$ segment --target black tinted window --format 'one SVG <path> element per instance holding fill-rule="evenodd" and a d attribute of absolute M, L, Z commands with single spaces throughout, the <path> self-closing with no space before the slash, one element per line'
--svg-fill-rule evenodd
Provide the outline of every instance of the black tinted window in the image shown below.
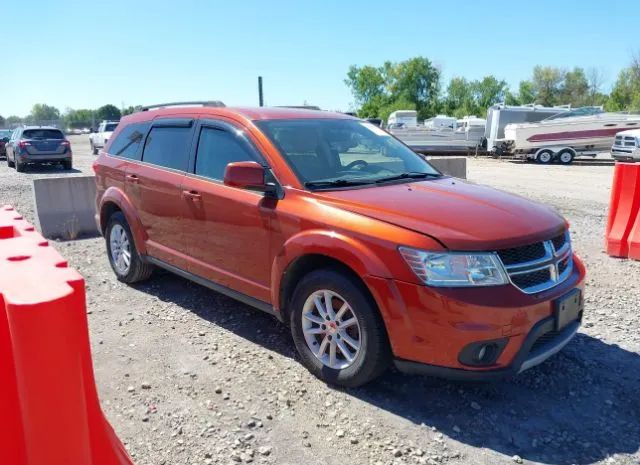
<path fill-rule="evenodd" d="M 189 144 L 191 137 L 191 127 L 153 127 L 147 137 L 142 160 L 146 162 L 165 167 L 179 170 L 186 171 L 188 163 L 188 154 Z"/>
<path fill-rule="evenodd" d="M 248 147 L 235 136 L 223 130 L 208 128 L 203 128 L 201 131 L 196 158 L 195 174 L 208 177 L 214 179 L 222 180 L 224 176 L 224 172 L 227 164 L 234 162 L 245 161 L 257 161 L 250 151 Z"/>
<path fill-rule="evenodd" d="M 23 138 L 30 139 L 64 139 L 64 135 L 61 131 L 53 129 L 28 129 L 23 132 Z"/>
<path fill-rule="evenodd" d="M 112 124 L 107 124 L 105 127 L 105 131 L 115 131 L 116 127 L 117 127 L 118 123 L 110 123 Z"/>
<path fill-rule="evenodd" d="M 138 150 L 140 145 L 144 139 L 144 136 L 148 128 L 148 123 L 139 123 L 135 124 L 130 124 L 123 128 L 111 145 L 108 150 L 110 154 L 132 159 L 139 159 Z"/>

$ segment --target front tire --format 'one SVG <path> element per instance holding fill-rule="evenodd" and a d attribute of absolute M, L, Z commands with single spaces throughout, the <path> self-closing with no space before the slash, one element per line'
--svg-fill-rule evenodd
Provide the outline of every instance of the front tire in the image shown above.
<path fill-rule="evenodd" d="M 553 152 L 549 150 L 542 150 L 536 154 L 536 159 L 537 163 L 544 164 L 550 164 L 553 159 Z"/>
<path fill-rule="evenodd" d="M 10 160 L 8 155 L 8 153 L 6 158 L 7 164 L 9 168 L 13 168 L 15 167 L 15 163 L 11 161 Z"/>
<path fill-rule="evenodd" d="M 92 141 L 90 141 L 91 151 L 93 155 L 97 155 L 98 154 L 98 150 L 94 145 Z"/>
<path fill-rule="evenodd" d="M 152 273 L 154 267 L 142 260 L 135 246 L 130 228 L 122 212 L 115 212 L 109 219 L 105 233 L 107 251 L 110 264 L 118 280 L 130 284 L 148 279 Z"/>
<path fill-rule="evenodd" d="M 304 277 L 296 288 L 290 303 L 290 320 L 293 339 L 303 363 L 311 373 L 325 382 L 346 387 L 357 387 L 374 379 L 387 369 L 391 360 L 391 353 L 384 324 L 377 307 L 362 284 L 352 276 L 332 269 L 322 269 L 313 272 Z"/>

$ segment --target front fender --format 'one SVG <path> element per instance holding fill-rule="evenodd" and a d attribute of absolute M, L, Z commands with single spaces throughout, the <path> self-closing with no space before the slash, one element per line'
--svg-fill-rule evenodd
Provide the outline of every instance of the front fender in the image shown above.
<path fill-rule="evenodd" d="M 109 187 L 102 196 L 99 207 L 100 217 L 100 222 L 101 230 L 104 231 L 108 218 L 104 218 L 104 214 L 107 204 L 112 203 L 116 205 L 123 213 L 130 227 L 136 249 L 140 255 L 146 255 L 146 243 L 148 236 L 131 202 L 124 192 L 115 187 Z"/>
<path fill-rule="evenodd" d="M 306 230 L 289 238 L 283 245 L 272 264 L 271 277 L 272 286 L 271 291 L 273 305 L 279 307 L 282 278 L 287 268 L 298 258 L 305 255 L 323 255 L 334 259 L 346 265 L 361 277 L 368 275 L 383 277 L 391 277 L 391 273 L 382 261 L 362 242 L 354 238 L 333 231 L 319 230 Z"/>

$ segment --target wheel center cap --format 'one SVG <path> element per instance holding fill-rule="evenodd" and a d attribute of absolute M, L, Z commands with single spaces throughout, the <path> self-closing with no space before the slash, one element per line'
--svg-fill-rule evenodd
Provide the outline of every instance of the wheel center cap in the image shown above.
<path fill-rule="evenodd" d="M 337 324 L 333 321 L 329 321 L 327 324 L 327 332 L 331 333 L 329 334 L 335 334 L 333 333 L 337 332 Z"/>

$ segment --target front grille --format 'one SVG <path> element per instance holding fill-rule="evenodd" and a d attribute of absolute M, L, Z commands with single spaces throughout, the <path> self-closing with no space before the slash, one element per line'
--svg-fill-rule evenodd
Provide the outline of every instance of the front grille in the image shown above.
<path fill-rule="evenodd" d="M 556 251 L 560 250 L 565 244 L 567 239 L 567 235 L 564 233 L 551 239 L 552 242 Z"/>
<path fill-rule="evenodd" d="M 569 235 L 567 231 L 548 240 L 532 244 L 496 251 L 506 270 L 512 283 L 522 291 L 530 294 L 543 291 L 552 288 L 567 279 L 572 269 L 572 253 Z"/>
<path fill-rule="evenodd" d="M 619 135 L 615 137 L 614 146 L 615 147 L 621 148 L 628 147 L 636 147 L 637 145 L 637 138 L 633 136 L 621 136 Z"/>
<path fill-rule="evenodd" d="M 498 253 L 504 265 L 509 265 L 531 261 L 545 257 L 545 251 L 544 244 L 541 242 L 525 246 L 499 250 Z"/>
<path fill-rule="evenodd" d="M 520 288 L 531 288 L 543 284 L 547 282 L 551 279 L 551 273 L 549 269 L 543 269 L 541 270 L 535 271 L 517 275 L 513 275 L 511 278 L 513 284 Z"/>

